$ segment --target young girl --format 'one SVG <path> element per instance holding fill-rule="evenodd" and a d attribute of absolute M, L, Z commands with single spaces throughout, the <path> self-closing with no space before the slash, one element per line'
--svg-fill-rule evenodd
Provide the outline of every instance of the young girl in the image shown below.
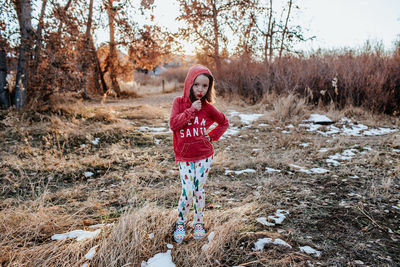
<path fill-rule="evenodd" d="M 205 204 L 205 193 L 204 189 L 206 180 L 212 163 L 214 151 L 212 143 L 220 138 L 229 126 L 227 118 L 213 106 L 211 104 L 214 99 L 214 79 L 209 69 L 201 65 L 195 65 L 189 69 L 184 85 L 184 92 L 183 96 L 175 98 L 173 104 L 170 119 L 170 127 L 173 132 L 173 143 L 176 161 L 179 163 L 180 177 L 182 185 L 182 192 L 179 200 L 178 209 L 178 217 L 175 225 L 174 236 L 174 240 L 179 243 L 182 242 L 186 235 L 185 226 L 187 215 L 192 203 L 194 197 L 194 239 L 202 238 L 205 234 L 203 219 L 203 215 Z M 207 129 L 215 122 L 218 124 L 213 130 L 207 133 Z"/>

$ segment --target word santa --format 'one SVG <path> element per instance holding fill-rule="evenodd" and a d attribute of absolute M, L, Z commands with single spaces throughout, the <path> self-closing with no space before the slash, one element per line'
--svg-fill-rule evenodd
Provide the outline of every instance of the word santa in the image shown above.
<path fill-rule="evenodd" d="M 206 133 L 206 127 L 201 127 L 206 125 L 206 120 L 203 118 L 201 122 L 199 124 L 199 120 L 197 116 L 196 116 L 193 122 L 194 123 L 190 122 L 189 121 L 188 126 L 195 125 L 199 125 L 199 127 L 195 127 L 195 126 L 180 130 L 180 134 L 181 138 L 189 137 L 193 137 L 203 135 L 207 134 Z"/>

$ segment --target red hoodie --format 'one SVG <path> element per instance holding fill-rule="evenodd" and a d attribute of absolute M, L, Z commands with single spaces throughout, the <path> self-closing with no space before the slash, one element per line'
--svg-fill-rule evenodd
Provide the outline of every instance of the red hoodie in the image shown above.
<path fill-rule="evenodd" d="M 189 97 L 191 88 L 196 78 L 199 74 L 206 73 L 212 75 L 209 69 L 201 65 L 195 65 L 189 69 L 184 85 L 184 92 L 183 96 L 174 99 L 169 124 L 170 128 L 173 132 L 173 143 L 176 161 L 195 161 L 207 158 L 214 154 L 214 150 L 212 144 L 205 136 L 209 127 L 215 122 L 219 125 L 208 133 L 211 141 L 217 141 L 227 129 L 229 125 L 228 121 L 224 114 L 220 112 L 213 106 L 206 101 L 202 99 L 202 107 L 200 111 L 193 107 Z"/>

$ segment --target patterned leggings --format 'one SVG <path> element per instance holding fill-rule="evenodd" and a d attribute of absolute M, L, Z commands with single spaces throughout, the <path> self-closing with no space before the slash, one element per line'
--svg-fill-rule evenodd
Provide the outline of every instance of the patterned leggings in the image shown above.
<path fill-rule="evenodd" d="M 195 197 L 194 208 L 195 213 L 194 216 L 194 223 L 203 223 L 203 216 L 205 204 L 205 191 L 204 189 L 207 177 L 213 160 L 213 156 L 209 156 L 211 157 L 201 160 L 192 162 L 179 162 L 180 177 L 182 184 L 182 194 L 181 194 L 178 206 L 178 216 L 177 223 L 186 223 L 187 215 L 189 211 L 194 197 Z"/>

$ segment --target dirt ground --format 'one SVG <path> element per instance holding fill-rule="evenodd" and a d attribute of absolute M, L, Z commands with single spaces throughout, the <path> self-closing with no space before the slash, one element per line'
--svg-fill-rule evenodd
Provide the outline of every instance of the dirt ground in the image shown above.
<path fill-rule="evenodd" d="M 400 262 L 400 132 L 367 136 L 325 135 L 310 131 L 300 125 L 307 116 L 318 111 L 305 110 L 300 116 L 277 120 L 271 107 L 261 105 L 249 106 L 242 102 L 219 98 L 215 106 L 229 116 L 230 127 L 239 132 L 228 134 L 215 144 L 216 155 L 207 185 L 207 192 L 205 220 L 207 231 L 216 233 L 214 244 L 201 260 L 193 256 L 208 240 L 195 242 L 189 238 L 172 250 L 172 258 L 177 266 L 398 266 Z M 99 250 L 90 266 L 107 266 L 106 261 L 113 262 L 110 266 L 136 266 L 156 253 L 165 252 L 167 243 L 173 244 L 170 229 L 178 199 L 180 183 L 172 148 L 172 135 L 167 128 L 172 99 L 181 93 L 171 93 L 132 99 L 83 102 L 76 104 L 60 103 L 57 108 L 28 114 L 15 111 L 1 111 L 0 116 L 0 241 L 0 266 L 79 266 L 85 262 L 84 255 L 93 245 L 99 245 Z M 155 231 L 157 242 L 148 243 L 144 238 L 134 257 L 131 243 L 125 247 L 110 243 L 122 221 L 129 218 L 130 214 L 155 217 L 151 220 L 160 223 L 139 232 L 145 236 Z M 54 241 L 50 238 L 55 234 L 89 227 L 100 223 L 113 225 L 104 227 L 99 237 L 83 243 L 71 240 Z M 399 128 L 398 119 L 353 113 L 329 114 L 339 119 L 345 116 L 361 124 L 376 128 L 383 127 Z M 274 215 L 279 208 L 288 212 L 283 221 L 267 227 L 256 219 Z M 262 250 L 254 250 L 254 244 L 261 238 L 281 239 L 291 246 L 267 243 Z M 326 159 L 349 150 L 354 154 L 348 159 L 340 159 L 338 165 L 329 164 Z M 260 114 L 257 120 L 245 124 L 238 114 Z M 322 254 L 307 254 L 299 249 L 308 245 Z M 108 259 L 112 253 L 118 254 L 118 262 Z M 314 168 L 323 168 L 326 172 L 309 172 Z M 147 213 L 141 210 L 153 204 Z M 120 246 L 116 253 L 112 247 Z M 158 227 L 163 230 L 157 236 Z"/>

